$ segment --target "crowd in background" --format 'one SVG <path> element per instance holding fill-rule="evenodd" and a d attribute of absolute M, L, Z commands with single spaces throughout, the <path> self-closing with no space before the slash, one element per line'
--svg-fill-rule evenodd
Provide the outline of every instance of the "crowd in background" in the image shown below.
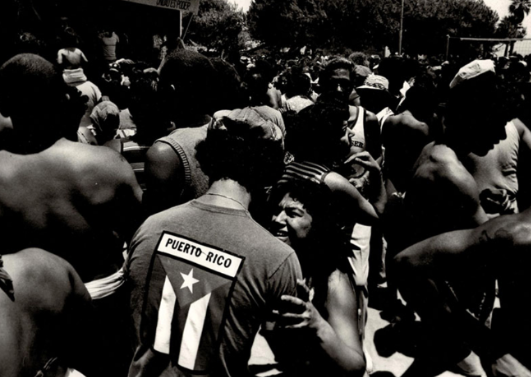
<path fill-rule="evenodd" d="M 378 56 L 356 52 L 343 55 L 325 55 L 319 48 L 290 56 L 245 54 L 232 64 L 221 58 L 204 56 L 177 38 L 153 35 L 153 49 L 142 61 L 129 59 L 132 47 L 125 36 L 107 27 L 88 49 L 66 19 L 53 44 L 45 45 L 29 33 L 22 33 L 14 49 L 19 52 L 0 66 L 0 223 L 2 231 L 0 275 L 0 376 L 245 376 L 254 373 L 248 364 L 254 339 L 260 332 L 275 354 L 276 368 L 284 376 L 362 376 L 377 370 L 365 349 L 368 305 L 376 305 L 391 323 L 383 343 L 397 349 L 415 332 L 418 346 L 414 362 L 403 376 L 435 376 L 448 369 L 467 376 L 531 376 L 531 353 L 526 343 L 531 331 L 526 309 L 531 290 L 527 269 L 531 247 L 531 132 L 531 69 L 527 58 L 482 56 L 472 62 L 421 56 Z"/>

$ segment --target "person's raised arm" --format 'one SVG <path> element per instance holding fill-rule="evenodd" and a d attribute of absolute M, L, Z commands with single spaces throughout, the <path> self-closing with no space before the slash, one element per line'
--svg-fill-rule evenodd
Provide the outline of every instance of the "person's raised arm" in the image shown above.
<path fill-rule="evenodd" d="M 342 207 L 346 212 L 347 216 L 351 216 L 356 222 L 366 225 L 374 225 L 378 220 L 378 216 L 377 212 L 371 203 L 361 195 L 361 193 L 344 177 L 331 171 L 325 178 L 324 182 L 331 190 L 333 194 L 337 199 L 339 203 L 344 203 L 344 207 Z"/>

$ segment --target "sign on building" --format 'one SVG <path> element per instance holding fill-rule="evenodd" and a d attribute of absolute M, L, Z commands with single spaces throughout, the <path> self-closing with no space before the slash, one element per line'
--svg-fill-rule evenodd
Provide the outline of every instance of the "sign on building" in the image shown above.
<path fill-rule="evenodd" d="M 147 5 L 160 8 L 177 10 L 182 11 L 189 11 L 195 14 L 197 14 L 199 7 L 199 0 L 123 0 L 135 3 Z"/>

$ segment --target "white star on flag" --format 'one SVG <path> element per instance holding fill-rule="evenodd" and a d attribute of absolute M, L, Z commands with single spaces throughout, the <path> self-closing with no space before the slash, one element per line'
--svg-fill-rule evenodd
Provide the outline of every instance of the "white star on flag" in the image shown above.
<path fill-rule="evenodd" d="M 193 275 L 193 268 L 192 268 L 189 273 L 190 274 L 186 275 L 181 272 L 180 273 L 184 280 L 182 285 L 181 285 L 180 289 L 188 288 L 193 295 L 193 285 L 199 282 L 199 280 L 194 278 Z"/>

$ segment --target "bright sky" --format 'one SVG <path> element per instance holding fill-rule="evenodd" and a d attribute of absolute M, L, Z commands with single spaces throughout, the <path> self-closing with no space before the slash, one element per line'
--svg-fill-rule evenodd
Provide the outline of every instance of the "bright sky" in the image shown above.
<path fill-rule="evenodd" d="M 511 0 L 483 0 L 486 4 L 498 13 L 501 20 L 504 16 L 508 14 L 508 8 Z M 245 11 L 247 11 L 249 7 L 252 0 L 228 0 L 236 4 Z M 527 28 L 527 35 L 531 37 L 531 15 L 524 18 L 523 26 Z"/>
<path fill-rule="evenodd" d="M 228 1 L 237 4 L 239 8 L 242 8 L 245 13 L 248 9 L 251 3 L 251 0 L 230 0 Z"/>
<path fill-rule="evenodd" d="M 508 9 L 511 2 L 510 0 L 483 0 L 487 5 L 498 13 L 500 20 L 508 14 Z M 527 28 L 527 36 L 531 36 L 531 14 L 525 18 L 523 22 L 523 26 Z"/>

